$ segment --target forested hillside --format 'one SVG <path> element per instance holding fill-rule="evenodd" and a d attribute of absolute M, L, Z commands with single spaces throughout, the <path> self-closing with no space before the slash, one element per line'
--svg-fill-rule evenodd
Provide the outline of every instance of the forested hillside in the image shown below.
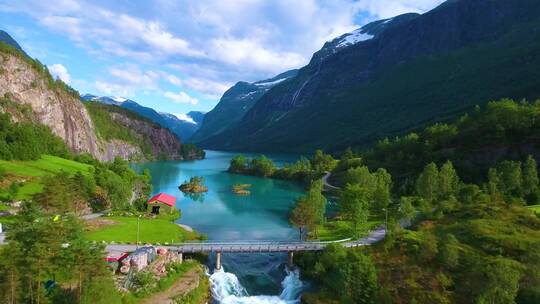
<path fill-rule="evenodd" d="M 540 299 L 540 213 L 534 213 L 540 203 L 540 186 L 537 161 L 540 149 L 538 138 L 540 103 L 517 102 L 510 100 L 501 100 L 476 109 L 452 123 L 432 125 L 419 132 L 380 142 L 372 148 L 354 152 L 349 148 L 337 159 L 318 150 L 313 156 L 279 168 L 266 157 L 248 159 L 239 155 L 231 161 L 230 172 L 299 181 L 310 186 L 307 194 L 297 200 L 290 214 L 290 223 L 299 228 L 300 235 L 310 238 L 324 238 L 330 235 L 337 239 L 360 235 L 375 223 L 387 223 L 387 236 L 380 244 L 366 248 L 346 249 L 338 245 L 327 247 L 323 253 L 303 253 L 297 260 L 304 278 L 314 283 L 316 292 L 304 294 L 304 303 L 537 303 Z M 330 190 L 330 197 L 336 201 L 337 213 L 325 212 L 327 201 L 319 194 L 323 188 L 318 179 L 330 170 L 332 175 L 329 183 L 339 187 Z"/>
<path fill-rule="evenodd" d="M 533 99 L 540 95 L 538 74 L 540 41 L 540 4 L 533 0 L 514 1 L 498 0 L 457 0 L 447 2 L 425 14 L 409 14 L 368 24 L 355 32 L 364 36 L 357 43 L 345 43 L 351 33 L 327 42 L 306 67 L 300 69 L 297 76 L 279 84 L 266 92 L 235 127 L 205 143 L 208 148 L 234 150 L 312 152 L 317 149 L 340 152 L 349 146 L 366 146 L 383 138 L 401 135 L 439 121 L 450 121 L 475 107 L 500 98 Z"/>

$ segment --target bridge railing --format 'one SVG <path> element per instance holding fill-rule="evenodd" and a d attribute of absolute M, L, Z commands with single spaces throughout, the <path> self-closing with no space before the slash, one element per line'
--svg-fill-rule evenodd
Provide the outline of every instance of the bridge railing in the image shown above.
<path fill-rule="evenodd" d="M 169 244 L 172 246 L 186 246 L 209 245 L 221 246 L 254 245 L 317 245 L 323 245 L 327 244 L 347 242 L 352 240 L 354 238 L 347 238 L 345 239 L 329 241 L 306 241 L 284 240 L 252 240 L 230 241 L 214 241 L 210 240 L 194 241 Z"/>

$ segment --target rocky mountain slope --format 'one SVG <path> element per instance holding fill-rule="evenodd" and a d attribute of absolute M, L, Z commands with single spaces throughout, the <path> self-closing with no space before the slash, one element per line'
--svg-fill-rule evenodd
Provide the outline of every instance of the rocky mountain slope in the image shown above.
<path fill-rule="evenodd" d="M 50 128 L 52 132 L 64 140 L 70 149 L 77 153 L 88 153 L 103 161 L 109 161 L 118 156 L 128 159 L 149 155 L 139 143 L 116 139 L 108 140 L 96 135 L 96 126 L 88 112 L 80 100 L 79 94 L 60 80 L 54 80 L 45 66 L 21 52 L 15 40 L 4 39 L 0 44 L 0 95 L 18 104 L 29 106 L 33 118 Z M 156 137 L 156 141 L 150 142 L 150 149 L 154 157 L 165 156 L 172 158 L 182 158 L 179 147 L 181 143 L 167 130 L 162 128 L 156 129 L 134 121 L 129 124 L 136 136 Z M 124 123 L 128 124 L 125 118 Z M 4 31 L 3 36 L 7 35 Z"/>
<path fill-rule="evenodd" d="M 183 159 L 186 157 L 182 153 L 181 144 L 179 140 L 172 132 L 133 112 L 115 105 L 108 105 L 95 102 L 89 102 L 85 104 L 95 124 L 98 137 L 108 143 L 115 143 L 122 142 L 126 145 L 120 151 L 106 150 L 113 155 L 107 155 L 108 158 L 118 154 L 125 158 L 131 158 L 154 159 L 158 158 L 171 159 Z"/>
<path fill-rule="evenodd" d="M 382 138 L 402 134 L 436 121 L 447 120 L 470 110 L 476 105 L 504 97 L 535 99 L 540 95 L 540 2 L 532 0 L 509 1 L 503 0 L 451 0 L 424 14 L 406 14 L 391 19 L 377 21 L 326 43 L 321 50 L 314 54 L 309 64 L 300 70 L 297 76 L 276 85 L 262 96 L 240 121 L 217 136 L 201 142 L 207 148 L 237 150 L 305 152 L 320 148 L 331 150 L 343 149 L 348 146 L 361 146 Z"/>
<path fill-rule="evenodd" d="M 235 126 L 262 96 L 269 90 L 276 85 L 288 79 L 293 77 L 297 74 L 298 70 L 291 70 L 269 79 L 251 83 L 241 81 L 237 83 L 232 87 L 226 91 L 214 109 L 206 114 L 200 128 L 193 136 L 192 141 L 199 143 L 212 143 L 214 137 L 219 137 L 224 140 L 222 132 Z"/>
<path fill-rule="evenodd" d="M 160 113 L 151 108 L 143 106 L 132 100 L 120 97 L 116 97 L 98 96 L 90 94 L 85 94 L 81 96 L 81 100 L 86 101 L 97 101 L 104 104 L 115 105 L 130 110 L 148 119 L 164 128 L 167 128 L 171 131 L 183 142 L 187 142 L 200 126 L 200 122 L 204 116 L 204 113 L 195 111 L 191 111 L 186 115 L 189 120 L 184 120 L 180 119 L 175 115 L 167 113 Z"/>

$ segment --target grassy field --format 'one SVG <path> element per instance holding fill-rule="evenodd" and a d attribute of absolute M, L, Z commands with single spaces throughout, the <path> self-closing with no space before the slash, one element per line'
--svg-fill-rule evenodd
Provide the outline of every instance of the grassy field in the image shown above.
<path fill-rule="evenodd" d="M 538 205 L 534 205 L 526 207 L 530 209 L 534 212 L 538 214 L 540 214 L 540 204 Z"/>
<path fill-rule="evenodd" d="M 93 166 L 49 155 L 43 155 L 40 159 L 33 161 L 10 161 L 0 160 L 0 167 L 4 169 L 6 174 L 10 174 L 18 176 L 31 177 L 39 177 L 64 171 L 71 174 L 80 171 L 84 173 L 88 172 Z"/>
<path fill-rule="evenodd" d="M 73 174 L 77 172 L 89 173 L 93 166 L 49 155 L 43 155 L 40 159 L 33 161 L 10 161 L 0 160 L 0 166 L 6 176 L 16 179 L 23 178 L 27 180 L 20 188 L 15 198 L 16 200 L 30 199 L 33 195 L 42 191 L 43 187 L 40 181 L 40 177 L 58 173 L 64 171 L 70 174 Z M 7 194 L 7 189 L 0 189 L 0 197 L 5 197 Z"/>
<path fill-rule="evenodd" d="M 140 242 L 145 243 L 171 243 L 197 239 L 197 234 L 185 230 L 169 220 L 141 218 L 140 223 Z M 137 237 L 137 217 L 127 217 L 114 216 L 101 218 L 116 222 L 115 224 L 101 227 L 96 230 L 86 232 L 87 238 L 91 240 L 121 243 L 136 243 Z"/>
<path fill-rule="evenodd" d="M 345 239 L 350 238 L 354 235 L 351 222 L 347 221 L 339 220 L 334 221 L 328 221 L 323 225 L 319 226 L 318 231 L 318 239 L 322 241 L 332 241 Z M 360 236 L 366 236 L 370 230 L 382 224 L 383 222 L 379 220 L 374 219 L 368 221 L 361 229 Z"/>

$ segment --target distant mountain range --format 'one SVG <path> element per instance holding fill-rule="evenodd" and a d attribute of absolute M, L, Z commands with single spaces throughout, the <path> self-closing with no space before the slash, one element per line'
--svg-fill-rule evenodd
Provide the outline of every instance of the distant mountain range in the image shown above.
<path fill-rule="evenodd" d="M 193 136 L 192 140 L 199 142 L 212 142 L 214 138 L 220 137 L 223 131 L 233 128 L 266 92 L 276 85 L 297 75 L 298 70 L 291 70 L 280 74 L 272 78 L 251 83 L 240 81 L 224 93 L 217 106 L 211 111 L 206 114 L 202 125 L 199 129 Z"/>
<path fill-rule="evenodd" d="M 98 96 L 90 94 L 85 94 L 81 96 L 81 100 L 88 102 L 89 101 L 99 102 L 105 104 L 118 106 L 122 108 L 127 109 L 140 115 L 161 126 L 170 130 L 183 142 L 189 142 L 191 137 L 199 127 L 206 113 L 196 111 L 192 111 L 183 116 L 178 116 L 167 113 L 160 113 L 151 108 L 143 106 L 132 100 L 120 97 L 116 97 Z"/>
<path fill-rule="evenodd" d="M 344 149 L 348 146 L 363 146 L 385 137 L 400 135 L 438 121 L 446 121 L 473 109 L 475 105 L 483 105 L 489 101 L 507 97 L 519 100 L 523 98 L 534 100 L 540 96 L 540 0 L 450 0 L 424 14 L 406 14 L 368 24 L 354 31 L 327 42 L 312 58 L 309 64 L 282 81 L 263 91 L 256 89 L 256 83 L 238 83 L 226 92 L 215 109 L 208 113 L 199 131 L 194 135 L 193 140 L 206 148 L 245 151 L 309 152 L 319 148 L 331 151 Z"/>

